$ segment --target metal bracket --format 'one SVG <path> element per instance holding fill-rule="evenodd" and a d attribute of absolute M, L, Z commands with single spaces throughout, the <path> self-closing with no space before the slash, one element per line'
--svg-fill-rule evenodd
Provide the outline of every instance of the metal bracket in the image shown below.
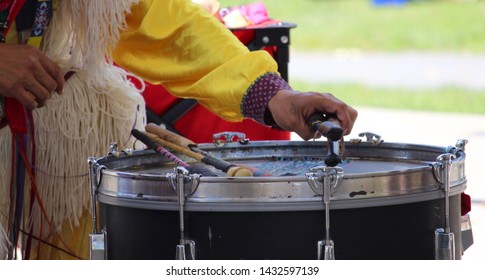
<path fill-rule="evenodd" d="M 233 132 L 227 131 L 229 132 L 224 132 L 218 133 L 213 135 L 213 142 L 216 147 L 221 147 L 225 145 L 225 143 L 239 142 L 240 144 L 245 145 L 249 143 L 249 140 L 244 133 L 238 132 Z"/>
<path fill-rule="evenodd" d="M 447 184 L 446 180 L 447 180 L 446 174 L 443 174 L 450 171 L 447 170 L 449 164 L 449 168 L 451 168 L 452 160 L 456 159 L 456 155 L 449 153 L 445 154 L 440 155 L 436 158 L 436 162 L 434 162 L 430 165 L 433 167 L 433 174 L 436 180 L 440 183 L 443 190 L 446 190 Z"/>
<path fill-rule="evenodd" d="M 456 142 L 455 146 L 449 146 L 447 149 L 447 153 L 450 153 L 455 155 L 461 151 L 465 152 L 465 147 L 468 142 L 468 140 L 466 139 L 460 139 Z"/>
<path fill-rule="evenodd" d="M 374 145 L 378 145 L 385 141 L 380 137 L 380 135 L 370 132 L 362 132 L 364 133 L 359 133 L 359 137 L 365 137 L 367 142 L 368 142 Z"/>
<path fill-rule="evenodd" d="M 175 173 L 167 173 L 166 175 L 169 185 L 176 193 L 179 186 L 179 177 L 183 175 L 183 183 L 184 187 L 183 192 L 186 197 L 192 195 L 197 189 L 200 182 L 201 174 L 190 174 L 185 168 L 181 167 L 177 167 L 174 169 Z"/>
<path fill-rule="evenodd" d="M 112 142 L 109 146 L 108 150 L 109 150 L 107 155 L 110 156 L 118 157 L 121 155 L 132 155 L 133 153 L 133 149 L 129 148 L 128 148 L 121 150 L 121 152 L 118 151 L 118 145 L 116 142 Z"/>
<path fill-rule="evenodd" d="M 341 183 L 343 179 L 343 169 L 340 167 L 319 166 L 310 169 L 310 172 L 306 173 L 307 180 L 312 190 L 318 195 L 324 195 L 324 182 L 326 178 L 329 181 L 330 187 L 330 195 L 333 195 L 336 191 Z"/>
<path fill-rule="evenodd" d="M 118 157 L 120 154 L 118 150 L 118 144 L 115 142 L 111 142 L 113 143 L 110 143 L 109 147 L 108 156 L 113 156 Z"/>
<path fill-rule="evenodd" d="M 107 260 L 107 251 L 108 253 L 107 246 L 107 233 L 104 229 L 101 233 L 94 233 L 89 235 L 90 241 L 90 260 Z"/>

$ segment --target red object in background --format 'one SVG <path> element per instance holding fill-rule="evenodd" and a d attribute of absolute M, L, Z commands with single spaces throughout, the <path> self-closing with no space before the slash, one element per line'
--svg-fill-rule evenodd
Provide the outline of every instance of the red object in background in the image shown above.
<path fill-rule="evenodd" d="M 178 133 L 197 143 L 209 143 L 213 141 L 213 135 L 220 132 L 231 131 L 244 133 L 249 140 L 290 140 L 290 132 L 264 126 L 252 120 L 247 119 L 237 123 L 225 121 L 206 109 L 202 105 L 197 104 L 189 111 L 184 114 L 173 126 Z M 158 116 L 160 116 L 177 103 L 180 99 L 172 95 L 161 85 L 154 85 L 146 82 L 146 87 L 143 95 L 148 109 Z M 246 45 L 251 44 L 255 37 L 256 28 L 263 28 L 271 25 L 275 25 L 278 21 L 272 20 L 262 24 L 232 31 L 241 42 Z M 261 48 L 265 50 L 275 57 L 277 46 L 272 46 L 268 45 Z M 138 82 L 134 80 L 135 85 Z"/>
<path fill-rule="evenodd" d="M 185 114 L 175 123 L 174 127 L 180 134 L 197 143 L 209 143 L 213 140 L 212 136 L 217 133 L 227 131 L 233 131 L 245 133 L 249 140 L 290 140 L 290 132 L 274 129 L 267 127 L 248 119 L 238 123 L 228 122 L 222 119 L 198 104 Z M 178 98 L 170 94 L 163 86 L 146 83 L 146 88 L 143 94 L 145 100 L 148 108 L 157 115 L 160 115 L 173 105 L 178 102 Z"/>
<path fill-rule="evenodd" d="M 470 212 L 471 210 L 471 197 L 468 195 L 464 193 L 461 193 L 461 216 L 463 216 Z"/>

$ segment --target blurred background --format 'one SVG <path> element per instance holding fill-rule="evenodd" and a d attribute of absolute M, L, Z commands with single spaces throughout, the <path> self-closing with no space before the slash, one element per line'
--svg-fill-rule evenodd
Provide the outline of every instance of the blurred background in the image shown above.
<path fill-rule="evenodd" d="M 296 89 L 329 92 L 356 108 L 360 114 L 350 138 L 363 131 L 372 131 L 382 136 L 385 141 L 390 142 L 444 146 L 454 145 L 458 139 L 465 139 L 469 141 L 466 147 L 467 159 L 466 173 L 468 181 L 466 193 L 472 197 L 472 210 L 470 214 L 475 243 L 464 253 L 463 260 L 474 260 L 485 259 L 485 192 L 483 185 L 485 171 L 482 161 L 485 156 L 485 1 L 475 0 L 294 0 L 290 1 L 263 0 L 271 18 L 295 23 L 298 27 L 291 29 L 290 38 L 289 83 Z M 221 7 L 235 6 L 255 2 L 239 0 L 220 0 Z M 291 139 L 299 139 L 294 134 Z"/>

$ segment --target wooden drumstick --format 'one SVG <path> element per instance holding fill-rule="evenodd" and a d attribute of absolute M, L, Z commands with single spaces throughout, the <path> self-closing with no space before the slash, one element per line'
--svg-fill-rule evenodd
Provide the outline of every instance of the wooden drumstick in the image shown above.
<path fill-rule="evenodd" d="M 168 130 L 164 129 L 158 125 L 157 125 L 153 123 L 148 123 L 145 128 L 146 132 L 148 132 L 156 135 L 162 139 L 163 139 L 171 143 L 175 143 L 179 146 L 185 147 L 191 149 L 191 147 L 197 147 L 197 144 L 189 139 Z"/>
<path fill-rule="evenodd" d="M 249 168 L 241 166 L 236 165 L 214 157 L 210 156 L 206 153 L 201 153 L 195 152 L 186 147 L 173 143 L 159 137 L 159 134 L 153 133 L 164 129 L 158 126 L 151 128 L 149 133 L 146 134 L 154 141 L 172 150 L 180 153 L 212 166 L 226 173 L 230 177 L 253 177 L 253 172 Z M 178 143 L 188 143 L 187 141 L 179 140 L 173 138 L 169 138 L 176 141 L 174 142 Z"/>
<path fill-rule="evenodd" d="M 209 176 L 213 177 L 218 176 L 205 166 L 190 164 L 185 162 L 158 144 L 148 136 L 148 134 L 142 132 L 136 129 L 132 129 L 131 134 L 137 139 L 144 143 L 147 147 L 152 149 L 164 156 L 178 165 L 184 167 L 191 173 L 196 173 L 202 176 Z"/>

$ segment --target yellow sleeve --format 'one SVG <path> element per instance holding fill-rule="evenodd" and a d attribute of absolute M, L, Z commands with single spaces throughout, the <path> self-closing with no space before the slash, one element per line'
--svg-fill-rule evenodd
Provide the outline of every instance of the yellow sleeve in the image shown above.
<path fill-rule="evenodd" d="M 162 84 L 174 95 L 184 98 L 195 98 L 208 109 L 227 120 L 239 121 L 243 118 L 240 107 L 242 99 L 248 88 L 258 77 L 268 72 L 277 72 L 277 65 L 273 58 L 265 51 L 250 52 L 228 29 L 213 16 L 200 7 L 187 0 L 143 0 L 132 8 L 131 14 L 127 16 L 127 30 L 122 33 L 120 40 L 113 52 L 113 59 L 120 65 L 149 82 Z"/>

